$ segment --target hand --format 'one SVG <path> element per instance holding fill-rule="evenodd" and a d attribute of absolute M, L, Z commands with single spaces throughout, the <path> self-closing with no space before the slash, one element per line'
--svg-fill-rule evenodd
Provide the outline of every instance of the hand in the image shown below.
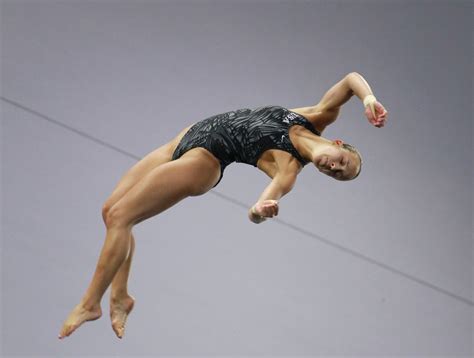
<path fill-rule="evenodd" d="M 370 123 L 376 127 L 380 128 L 384 126 L 387 118 L 388 113 L 384 107 L 380 102 L 376 101 L 375 100 L 373 110 L 372 112 L 372 107 L 370 104 L 366 106 L 365 110 L 365 114 L 368 119 Z"/>
<path fill-rule="evenodd" d="M 274 215 L 278 215 L 278 202 L 275 200 L 266 200 L 256 204 L 249 210 L 249 219 L 253 222 L 258 224 L 264 221 L 269 217 L 271 217 Z"/>
<path fill-rule="evenodd" d="M 279 211 L 278 202 L 277 200 L 264 200 L 263 202 L 259 202 L 253 206 L 253 213 L 263 217 L 270 217 L 277 216 Z"/>

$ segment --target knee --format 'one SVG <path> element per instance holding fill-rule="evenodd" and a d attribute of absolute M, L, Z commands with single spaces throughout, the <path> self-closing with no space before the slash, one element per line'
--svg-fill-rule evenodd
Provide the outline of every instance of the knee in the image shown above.
<path fill-rule="evenodd" d="M 108 227 L 112 225 L 115 225 L 125 220 L 125 216 L 123 210 L 120 209 L 113 201 L 109 200 L 108 200 L 103 204 L 102 211 L 102 216 L 104 224 Z"/>
<path fill-rule="evenodd" d="M 102 209 L 102 217 L 105 224 L 107 224 L 107 218 L 109 214 L 110 210 L 112 206 L 112 203 L 109 201 L 107 201 L 103 204 Z"/>
<path fill-rule="evenodd" d="M 110 208 L 108 208 L 105 214 L 104 219 L 107 228 L 109 228 L 115 226 L 128 226 L 129 223 L 125 213 L 119 206 L 115 205 Z"/>

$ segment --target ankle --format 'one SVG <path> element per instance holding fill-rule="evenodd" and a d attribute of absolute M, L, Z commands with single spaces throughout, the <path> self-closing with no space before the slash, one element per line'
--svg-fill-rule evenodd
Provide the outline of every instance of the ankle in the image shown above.
<path fill-rule="evenodd" d="M 100 310 L 100 302 L 93 301 L 93 300 L 82 299 L 80 303 L 80 304 L 85 310 L 90 311 L 95 311 Z"/>
<path fill-rule="evenodd" d="M 110 297 L 110 301 L 117 302 L 129 297 L 129 295 L 127 291 L 125 290 L 114 290 L 116 291 L 112 291 Z"/>

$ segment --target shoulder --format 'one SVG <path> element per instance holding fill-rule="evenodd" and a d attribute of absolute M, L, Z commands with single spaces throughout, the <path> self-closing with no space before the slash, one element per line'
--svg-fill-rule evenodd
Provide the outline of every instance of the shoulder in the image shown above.
<path fill-rule="evenodd" d="M 317 130 L 322 133 L 327 126 L 331 124 L 336 120 L 339 115 L 340 111 L 340 107 L 328 109 L 319 105 L 315 105 L 317 106 L 288 109 L 291 111 L 299 114 L 307 119 L 313 126 Z"/>

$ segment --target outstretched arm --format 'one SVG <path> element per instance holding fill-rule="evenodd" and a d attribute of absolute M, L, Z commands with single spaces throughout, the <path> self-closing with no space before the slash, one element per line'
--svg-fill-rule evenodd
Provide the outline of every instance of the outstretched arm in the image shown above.
<path fill-rule="evenodd" d="M 370 122 L 375 126 L 382 127 L 386 121 L 387 112 L 380 102 L 377 101 L 367 81 L 358 72 L 351 72 L 329 89 L 324 95 L 317 106 L 321 111 L 327 114 L 324 118 L 328 118 L 326 125 L 332 123 L 337 117 L 341 106 L 347 102 L 354 94 L 364 103 L 365 113 Z"/>
<path fill-rule="evenodd" d="M 251 221 L 255 223 L 260 223 L 266 220 L 267 217 L 272 217 L 278 215 L 278 200 L 292 189 L 296 181 L 297 174 L 293 173 L 277 173 L 274 177 L 269 185 L 265 189 L 259 198 L 256 204 L 252 206 L 248 213 L 248 216 Z"/>
<path fill-rule="evenodd" d="M 347 77 L 348 84 L 350 88 L 352 93 L 356 95 L 363 102 L 365 109 L 365 113 L 370 123 L 379 128 L 384 126 L 388 112 L 386 110 L 380 102 L 378 102 L 366 80 L 360 74 L 356 72 L 351 72 Z"/>

